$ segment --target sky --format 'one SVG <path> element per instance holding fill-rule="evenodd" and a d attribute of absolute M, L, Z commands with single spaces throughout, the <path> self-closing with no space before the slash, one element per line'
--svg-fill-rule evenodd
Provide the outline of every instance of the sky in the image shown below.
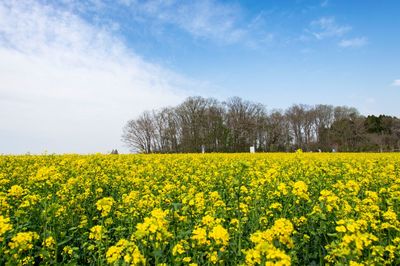
<path fill-rule="evenodd" d="M 51 153 L 105 153 L 115 149 L 125 153 L 129 150 L 121 141 L 122 128 L 129 119 L 133 119 L 143 111 L 177 105 L 189 96 L 215 97 L 221 101 L 233 96 L 264 104 L 269 111 L 276 108 L 284 109 L 293 104 L 325 104 L 354 106 L 363 114 L 385 114 L 400 117 L 400 11 L 400 1 L 396 0 L 276 0 L 272 1 L 246 0 L 239 1 L 205 0 L 194 1 L 162 0 L 31 0 L 0 0 L 0 154 Z"/>

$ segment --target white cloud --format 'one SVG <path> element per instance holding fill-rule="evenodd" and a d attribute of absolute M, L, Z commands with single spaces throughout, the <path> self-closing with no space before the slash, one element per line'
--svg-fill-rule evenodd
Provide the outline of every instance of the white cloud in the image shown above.
<path fill-rule="evenodd" d="M 321 7 L 327 7 L 329 3 L 329 0 L 322 0 L 320 4 Z"/>
<path fill-rule="evenodd" d="M 152 0 L 147 1 L 127 0 L 121 0 L 119 1 L 130 9 L 131 13 L 137 20 L 149 23 L 158 23 L 158 26 L 167 25 L 172 25 L 188 33 L 196 38 L 207 39 L 223 44 L 239 43 L 244 43 L 253 46 L 257 39 L 261 42 L 270 41 L 271 34 L 265 32 L 263 28 L 264 19 L 261 15 L 253 18 L 247 23 L 242 9 L 238 5 L 211 0 L 195 1 L 184 1 L 170 0 L 166 1 Z"/>
<path fill-rule="evenodd" d="M 322 17 L 321 19 L 315 20 L 310 23 L 310 27 L 307 31 L 313 35 L 316 39 L 321 40 L 327 38 L 334 37 L 338 37 L 342 36 L 347 33 L 352 29 L 352 27 L 347 25 L 338 25 L 334 17 Z"/>
<path fill-rule="evenodd" d="M 348 39 L 344 39 L 340 41 L 338 45 L 341 47 L 348 48 L 355 48 L 365 46 L 368 42 L 367 38 L 363 37 L 359 37 L 359 38 Z"/>
<path fill-rule="evenodd" d="M 186 96 L 185 87 L 195 84 L 190 81 L 153 63 L 148 63 L 131 51 L 117 38 L 107 30 L 89 24 L 69 11 L 59 9 L 33 1 L 0 1 L 0 153 L 42 152 L 46 149 L 50 152 L 103 152 L 116 148 L 121 149 L 120 135 L 124 123 L 144 110 L 178 103 Z"/>
<path fill-rule="evenodd" d="M 238 7 L 216 3 L 212 1 L 198 1 L 188 2 L 166 1 L 159 1 L 154 0 L 143 2 L 133 1 L 128 5 L 134 10 L 141 10 L 140 16 L 144 14 L 163 23 L 173 24 L 197 37 L 202 37 L 220 41 L 233 42 L 237 41 L 245 34 L 245 30 L 238 28 L 235 24 L 239 17 L 238 18 L 240 12 Z"/>
<path fill-rule="evenodd" d="M 400 79 L 396 79 L 398 80 L 394 80 L 392 84 L 392 86 L 400 86 Z"/>

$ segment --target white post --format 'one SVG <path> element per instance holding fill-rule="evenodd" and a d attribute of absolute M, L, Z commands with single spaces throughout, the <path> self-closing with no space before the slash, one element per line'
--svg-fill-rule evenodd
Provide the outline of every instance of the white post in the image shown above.
<path fill-rule="evenodd" d="M 255 147 L 254 146 L 250 146 L 250 153 L 255 153 Z"/>

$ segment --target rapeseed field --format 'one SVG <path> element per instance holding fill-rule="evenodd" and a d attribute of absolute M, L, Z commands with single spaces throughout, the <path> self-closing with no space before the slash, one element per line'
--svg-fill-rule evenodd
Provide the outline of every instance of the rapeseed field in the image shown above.
<path fill-rule="evenodd" d="M 83 155 L 0 156 L 0 265 L 66 265 L 298 265 L 400 265 L 400 154 L 314 154 L 298 152 L 291 154 L 213 154 L 149 155 Z"/>

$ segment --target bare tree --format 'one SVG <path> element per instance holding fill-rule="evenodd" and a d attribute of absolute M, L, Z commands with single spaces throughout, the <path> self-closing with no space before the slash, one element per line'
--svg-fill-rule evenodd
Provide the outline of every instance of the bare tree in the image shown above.
<path fill-rule="evenodd" d="M 181 104 L 177 107 L 176 111 L 181 129 L 181 144 L 183 151 L 190 152 L 200 151 L 202 145 L 204 145 L 206 132 L 206 116 L 208 104 L 209 101 L 207 99 L 200 97 L 189 97 Z"/>
<path fill-rule="evenodd" d="M 316 134 L 315 121 L 316 113 L 314 108 L 308 105 L 303 105 L 304 111 L 303 124 L 304 142 L 304 146 L 306 150 L 311 150 L 313 147 L 316 141 Z"/>
<path fill-rule="evenodd" d="M 155 151 L 160 152 L 178 152 L 179 134 L 179 125 L 177 120 L 177 116 L 174 108 L 164 108 L 158 111 L 153 111 L 154 124 L 155 130 L 155 142 L 156 144 Z"/>
<path fill-rule="evenodd" d="M 258 129 L 262 128 L 261 124 L 264 120 L 265 114 L 266 113 L 265 108 L 263 105 L 245 101 L 238 97 L 234 97 L 229 99 L 224 104 L 227 110 L 226 119 L 227 126 L 229 130 L 230 135 L 229 139 L 230 145 L 233 151 L 247 151 L 249 146 L 257 146 L 257 137 Z"/>
<path fill-rule="evenodd" d="M 227 146 L 227 142 L 228 130 L 225 124 L 224 120 L 226 115 L 225 110 L 221 104 L 217 100 L 213 99 L 208 99 L 208 104 L 206 112 L 205 138 L 204 144 L 206 149 L 210 151 L 224 151 Z"/>
<path fill-rule="evenodd" d="M 304 141 L 303 130 L 305 111 L 303 105 L 299 105 L 295 104 L 288 108 L 285 113 L 287 121 L 288 121 L 290 128 L 291 133 L 293 136 L 293 143 L 296 149 L 297 148 L 303 148 Z"/>
<path fill-rule="evenodd" d="M 275 152 L 276 151 L 287 151 L 290 142 L 289 125 L 285 116 L 282 111 L 278 110 L 273 110 L 268 116 L 266 120 L 266 150 Z"/>
<path fill-rule="evenodd" d="M 123 130 L 122 140 L 134 151 L 142 152 L 147 153 L 151 153 L 153 149 L 154 145 L 155 137 L 155 127 L 153 122 L 153 118 L 150 112 L 146 111 L 135 120 L 130 120 L 126 125 Z"/>
<path fill-rule="evenodd" d="M 322 142 L 326 145 L 327 142 L 329 142 L 328 136 L 326 133 L 327 131 L 331 126 L 334 121 L 334 107 L 330 105 L 325 105 L 319 104 L 314 107 L 315 113 L 315 121 L 316 139 L 317 143 L 321 143 Z"/>
<path fill-rule="evenodd" d="M 358 110 L 356 108 L 344 106 L 338 106 L 334 108 L 334 121 L 339 121 L 343 119 L 349 119 L 352 117 L 358 116 L 359 114 Z"/>

